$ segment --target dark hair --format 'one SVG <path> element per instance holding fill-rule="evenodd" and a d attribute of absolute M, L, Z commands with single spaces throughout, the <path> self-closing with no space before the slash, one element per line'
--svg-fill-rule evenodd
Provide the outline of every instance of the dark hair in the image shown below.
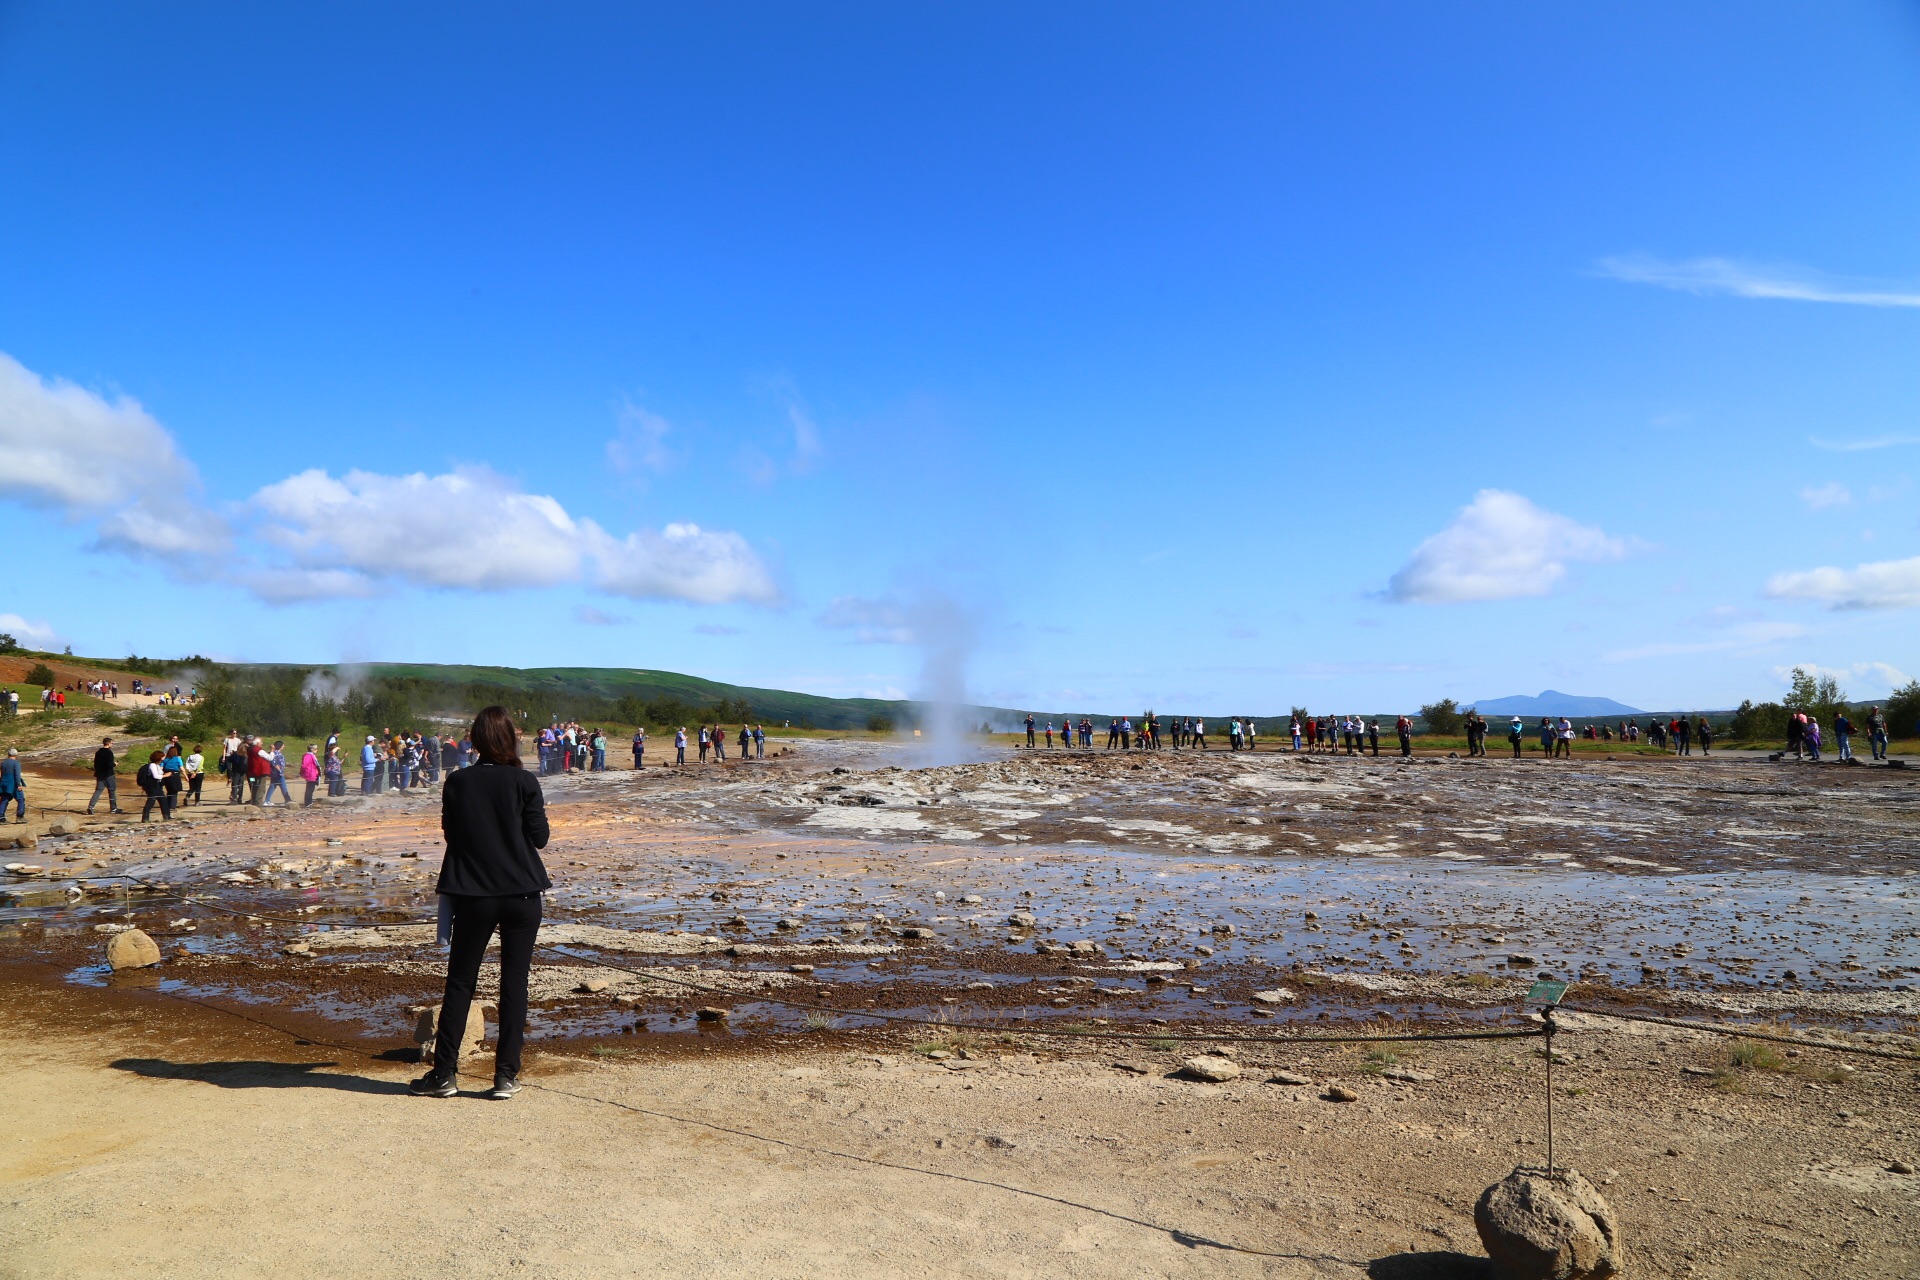
<path fill-rule="evenodd" d="M 498 704 L 482 709 L 471 725 L 470 736 L 474 748 L 484 763 L 522 767 L 517 751 L 517 729 L 506 709 Z"/>

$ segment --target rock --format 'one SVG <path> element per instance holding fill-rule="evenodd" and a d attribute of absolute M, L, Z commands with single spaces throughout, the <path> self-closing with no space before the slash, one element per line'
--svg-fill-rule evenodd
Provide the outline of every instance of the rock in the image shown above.
<path fill-rule="evenodd" d="M 1681 1073 L 1694 1076 L 1707 1077 L 1715 1076 L 1716 1072 L 1710 1068 L 1687 1065 L 1681 1067 Z"/>
<path fill-rule="evenodd" d="M 712 1022 L 726 1020 L 730 1015 L 730 1011 L 721 1007 L 700 1007 L 696 1012 L 696 1018 L 700 1021 Z"/>
<path fill-rule="evenodd" d="M 31 830 L 15 833 L 12 837 L 12 846 L 22 850 L 30 850 L 36 848 L 38 843 L 38 838 Z M 36 874 L 41 868 L 32 868 L 25 874 Z"/>
<path fill-rule="evenodd" d="M 1037 927 L 1037 919 L 1031 912 L 1019 911 L 1009 916 L 1007 923 L 1015 928 L 1030 929 Z"/>
<path fill-rule="evenodd" d="M 852 921 L 841 925 L 839 931 L 842 935 L 855 936 L 866 933 L 868 929 L 868 923 L 859 921 Z"/>
<path fill-rule="evenodd" d="M 1236 927 L 1230 923 L 1217 923 L 1212 926 L 1210 931 L 1215 935 L 1226 937 L 1235 935 Z"/>
<path fill-rule="evenodd" d="M 794 931 L 802 928 L 802 923 L 798 918 L 786 917 L 776 921 L 776 928 L 781 931 Z"/>
<path fill-rule="evenodd" d="M 934 1049 L 928 1051 L 926 1055 L 929 1059 L 936 1061 L 943 1061 L 952 1057 L 952 1052 L 944 1049 Z"/>
<path fill-rule="evenodd" d="M 622 994 L 614 997 L 614 1001 L 617 1006 L 624 1008 L 633 1008 L 644 1002 L 644 997 L 633 994 Z"/>
<path fill-rule="evenodd" d="M 1510 966 L 1521 967 L 1535 966 L 1538 962 L 1537 958 L 1527 953 L 1513 953 L 1508 956 L 1507 962 Z"/>
<path fill-rule="evenodd" d="M 1483 1193 L 1475 1208 L 1475 1223 L 1484 1246 L 1502 1280 L 1606 1280 L 1622 1273 L 1626 1261 L 1615 1215 L 1598 1191 L 1580 1174 L 1572 1170 L 1519 1167 Z"/>
<path fill-rule="evenodd" d="M 1310 1078 L 1290 1071 L 1281 1070 L 1276 1072 L 1267 1079 L 1266 1083 L 1293 1087 L 1307 1086 L 1313 1083 Z"/>
<path fill-rule="evenodd" d="M 1129 1074 L 1145 1076 L 1154 1073 L 1155 1069 L 1152 1065 L 1143 1062 L 1128 1060 L 1116 1061 L 1111 1064 L 1113 1068 Z"/>
<path fill-rule="evenodd" d="M 900 930 L 900 936 L 907 939 L 916 940 L 931 940 L 937 936 L 933 929 L 925 927 L 910 927 Z"/>
<path fill-rule="evenodd" d="M 1223 1056 L 1212 1054 L 1207 1054 L 1183 1060 L 1181 1074 L 1189 1078 L 1211 1083 L 1221 1083 L 1238 1078 L 1242 1070 L 1239 1064 Z"/>
<path fill-rule="evenodd" d="M 1908 1161 L 1895 1159 L 1887 1167 L 1889 1172 L 1901 1175 L 1913 1175 L 1916 1171 L 1915 1166 Z"/>
<path fill-rule="evenodd" d="M 968 894 L 961 897 L 960 902 L 965 905 L 983 905 L 985 900 L 983 896 L 976 894 Z"/>
<path fill-rule="evenodd" d="M 1384 1079 L 1404 1083 L 1427 1083 L 1437 1081 L 1437 1076 L 1433 1073 L 1410 1068 L 1391 1068 L 1381 1072 Z"/>
<path fill-rule="evenodd" d="M 306 941 L 297 941 L 283 948 L 281 953 L 293 956 L 309 956 L 313 954 L 311 946 Z"/>
<path fill-rule="evenodd" d="M 611 984 L 609 980 L 604 978 L 590 978 L 582 981 L 574 989 L 576 993 L 589 994 L 597 994 L 605 992 Z"/>
<path fill-rule="evenodd" d="M 419 1048 L 421 1062 L 431 1062 L 435 1054 L 442 1005 L 436 1005 L 418 1008 L 414 1038 Z M 485 1037 L 485 1015 L 480 1005 L 476 1000 L 469 1007 L 464 1031 L 456 1059 L 456 1063 L 468 1054 L 479 1050 Z"/>
<path fill-rule="evenodd" d="M 161 962 L 161 955 L 156 943 L 142 930 L 135 928 L 115 933 L 108 941 L 106 951 L 108 962 L 114 971 L 152 966 Z"/>
<path fill-rule="evenodd" d="M 739 928 L 746 927 L 749 923 L 746 916 L 737 914 L 726 922 L 726 927 Z"/>
<path fill-rule="evenodd" d="M 1311 910 L 1304 912 L 1303 918 L 1310 921 L 1319 919 L 1318 913 Z"/>
<path fill-rule="evenodd" d="M 1337 1084 L 1329 1085 L 1323 1096 L 1326 1100 L 1341 1103 L 1353 1102 L 1358 1100 L 1358 1095 L 1345 1087 Z"/>
<path fill-rule="evenodd" d="M 815 966 L 811 964 L 801 963 L 797 963 L 786 966 L 789 972 L 800 974 L 812 974 L 815 970 Z"/>
<path fill-rule="evenodd" d="M 1275 989 L 1264 991 L 1258 991 L 1253 994 L 1252 998 L 1254 1002 L 1267 1005 L 1277 1005 L 1295 998 L 1294 993 L 1286 989 Z"/>
<path fill-rule="evenodd" d="M 1205 945 L 1195 946 L 1195 952 L 1202 956 L 1211 956 L 1216 953 L 1213 947 Z"/>
<path fill-rule="evenodd" d="M 991 990 L 994 986 L 993 982 L 981 980 L 965 984 L 963 990 L 974 991 Z"/>
<path fill-rule="evenodd" d="M 1068 948 L 1070 953 L 1078 955 L 1089 955 L 1102 953 L 1103 949 L 1099 943 L 1089 940 L 1077 940 L 1069 943 Z"/>
<path fill-rule="evenodd" d="M 54 818 L 48 825 L 45 834 L 52 836 L 66 836 L 74 834 L 77 830 L 77 824 L 74 820 L 64 817 Z"/>
<path fill-rule="evenodd" d="M 1115 918 L 1117 924 L 1126 924 L 1137 922 L 1137 915 L 1132 912 L 1122 912 L 1117 914 Z"/>

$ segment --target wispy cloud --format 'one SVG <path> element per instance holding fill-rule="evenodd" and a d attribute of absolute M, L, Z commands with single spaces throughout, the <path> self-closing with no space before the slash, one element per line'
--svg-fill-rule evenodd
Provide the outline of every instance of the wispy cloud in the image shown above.
<path fill-rule="evenodd" d="M 581 605 L 576 608 L 574 616 L 577 621 L 585 625 L 594 626 L 614 626 L 624 624 L 632 620 L 626 617 L 610 614 L 589 605 Z"/>
<path fill-rule="evenodd" d="M 1853 496 L 1850 490 L 1842 483 L 1834 481 L 1821 486 L 1804 488 L 1800 493 L 1801 499 L 1810 510 L 1817 511 L 1830 508 L 1850 505 L 1853 501 Z"/>
<path fill-rule="evenodd" d="M 1920 444 L 1920 435 L 1904 435 L 1890 434 L 1858 440 L 1839 441 L 1818 437 L 1809 437 L 1809 443 L 1815 447 L 1831 451 L 1848 452 L 1868 451 L 1906 445 Z"/>
<path fill-rule="evenodd" d="M 1920 290 L 1849 280 L 1798 267 L 1759 265 L 1714 256 L 1671 262 L 1639 254 L 1604 258 L 1597 264 L 1600 274 L 1627 282 L 1646 284 L 1702 295 L 1718 295 L 1757 299 L 1804 301 L 1878 307 L 1920 307 Z"/>
<path fill-rule="evenodd" d="M 1601 660 L 1611 663 L 1624 663 L 1659 658 L 1724 652 L 1733 653 L 1748 652 L 1807 635 L 1809 630 L 1802 625 L 1784 622 L 1749 622 L 1736 625 L 1724 634 L 1694 641 L 1659 642 L 1604 653 Z"/>
<path fill-rule="evenodd" d="M 1904 560 L 1868 563 L 1849 569 L 1830 566 L 1776 574 L 1767 580 L 1766 593 L 1772 597 L 1820 601 L 1835 610 L 1903 608 L 1920 607 L 1920 556 Z"/>
<path fill-rule="evenodd" d="M 0 613 L 0 633 L 11 635 L 25 647 L 42 650 L 51 650 L 64 642 L 61 636 L 48 622 L 30 620 L 17 613 Z"/>
<path fill-rule="evenodd" d="M 1902 670 L 1885 662 L 1861 661 L 1845 667 L 1828 667 L 1813 663 L 1774 666 L 1771 673 L 1784 686 L 1790 683 L 1796 670 L 1802 670 L 1816 677 L 1832 677 L 1837 683 L 1849 681 L 1860 683 L 1871 689 L 1884 689 L 1890 691 L 1903 687 L 1912 681 L 1912 677 Z"/>

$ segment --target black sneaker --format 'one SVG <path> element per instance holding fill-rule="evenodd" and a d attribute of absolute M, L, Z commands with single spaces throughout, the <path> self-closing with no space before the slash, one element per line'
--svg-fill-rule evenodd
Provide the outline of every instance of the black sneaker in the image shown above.
<path fill-rule="evenodd" d="M 455 1077 L 441 1075 L 435 1071 L 430 1070 L 427 1074 L 410 1082 L 408 1088 L 410 1093 L 417 1096 L 448 1098 L 455 1096 L 456 1092 Z"/>
<path fill-rule="evenodd" d="M 495 1077 L 494 1084 L 486 1095 L 490 1100 L 503 1101 L 508 1100 L 516 1094 L 521 1088 L 516 1077 L 511 1075 L 500 1074 Z"/>

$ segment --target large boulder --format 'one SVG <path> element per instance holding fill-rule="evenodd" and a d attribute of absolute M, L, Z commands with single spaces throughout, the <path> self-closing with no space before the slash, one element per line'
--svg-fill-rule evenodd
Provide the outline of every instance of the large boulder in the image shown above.
<path fill-rule="evenodd" d="M 161 961 L 161 954 L 154 940 L 143 931 L 136 928 L 116 933 L 108 940 L 106 952 L 109 965 L 114 971 L 158 965 Z"/>
<path fill-rule="evenodd" d="M 1623 1273 L 1626 1260 L 1615 1213 L 1597 1191 L 1580 1173 L 1564 1168 L 1519 1167 L 1484 1192 L 1475 1208 L 1475 1224 L 1500 1280 L 1607 1280 Z"/>
<path fill-rule="evenodd" d="M 442 1005 L 419 1008 L 414 1037 L 420 1048 L 420 1061 L 430 1063 L 435 1057 Z M 481 1005 L 476 1001 L 470 1004 L 466 1022 L 465 1033 L 462 1038 L 456 1061 L 480 1050 L 485 1034 L 485 1018 Z"/>
<path fill-rule="evenodd" d="M 1191 1079 L 1212 1083 L 1221 1083 L 1239 1078 L 1242 1068 L 1231 1059 L 1217 1054 L 1204 1054 L 1184 1060 L 1181 1073 Z"/>

